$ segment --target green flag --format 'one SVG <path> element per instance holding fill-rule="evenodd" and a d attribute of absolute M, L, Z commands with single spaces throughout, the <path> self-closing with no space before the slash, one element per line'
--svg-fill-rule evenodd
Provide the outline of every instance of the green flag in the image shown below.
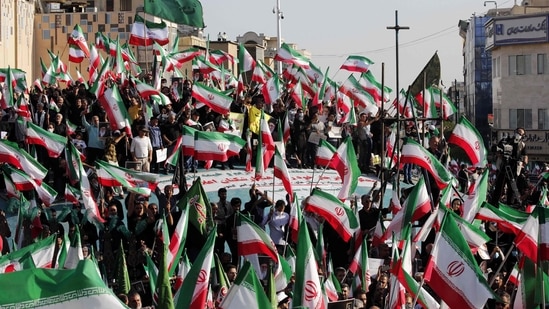
<path fill-rule="evenodd" d="M 160 263 L 159 267 L 159 271 L 157 279 L 158 297 L 158 308 L 170 309 L 174 309 L 174 303 L 167 266 L 167 253 L 168 249 L 166 245 L 163 245 L 163 252 Z"/>
<path fill-rule="evenodd" d="M 163 19 L 179 24 L 187 25 L 198 28 L 205 28 L 203 17 L 202 6 L 199 0 L 145 0 L 144 7 L 145 13 L 151 14 Z"/>
<path fill-rule="evenodd" d="M 125 257 L 124 248 L 121 240 L 119 250 L 117 251 L 116 260 L 116 269 L 115 271 L 116 283 L 115 291 L 117 294 L 122 293 L 126 294 L 130 291 L 131 285 L 127 268 Z"/>
<path fill-rule="evenodd" d="M 202 185 L 201 184 L 201 178 L 198 177 L 180 201 L 178 205 L 179 209 L 184 209 L 188 202 L 189 212 L 189 222 L 195 226 L 205 237 L 213 226 L 213 222 L 210 203 Z"/>
<path fill-rule="evenodd" d="M 433 84 L 438 85 L 440 81 L 441 75 L 440 60 L 437 53 L 435 53 L 411 85 L 410 92 L 413 97 L 414 97 L 419 93 Z"/>

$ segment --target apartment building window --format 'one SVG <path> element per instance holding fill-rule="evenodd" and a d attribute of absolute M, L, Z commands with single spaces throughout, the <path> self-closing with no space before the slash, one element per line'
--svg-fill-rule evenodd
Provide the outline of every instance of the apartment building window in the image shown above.
<path fill-rule="evenodd" d="M 114 12 L 114 0 L 106 0 L 106 11 L 112 12 L 113 10 Z"/>
<path fill-rule="evenodd" d="M 540 130 L 549 129 L 549 109 L 538 109 L 538 129 Z"/>
<path fill-rule="evenodd" d="M 509 109 L 509 127 L 510 129 L 514 129 L 518 127 L 522 127 L 526 129 L 532 129 L 532 110 L 530 109 Z"/>
<path fill-rule="evenodd" d="M 500 57 L 495 57 L 497 58 L 492 58 L 492 77 L 495 78 L 500 77 Z"/>
<path fill-rule="evenodd" d="M 132 0 L 120 0 L 120 11 L 131 11 L 132 9 Z"/>
<path fill-rule="evenodd" d="M 548 73 L 547 55 L 545 54 L 537 54 L 537 74 L 548 74 L 549 72 Z"/>
<path fill-rule="evenodd" d="M 509 75 L 526 75 L 531 74 L 531 55 L 513 55 L 509 56 Z"/>

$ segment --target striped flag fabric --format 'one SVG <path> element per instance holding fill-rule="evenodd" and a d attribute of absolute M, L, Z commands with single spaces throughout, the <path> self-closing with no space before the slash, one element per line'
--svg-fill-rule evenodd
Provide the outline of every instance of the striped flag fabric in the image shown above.
<path fill-rule="evenodd" d="M 81 196 L 80 192 L 75 188 L 71 186 L 67 183 L 65 189 L 65 194 L 64 196 L 66 201 L 70 202 L 75 205 L 78 205 L 80 200 Z"/>
<path fill-rule="evenodd" d="M 201 83 L 193 83 L 192 93 L 192 97 L 208 106 L 214 111 L 220 114 L 224 115 L 230 112 L 230 106 L 233 99 L 229 96 L 216 89 L 207 86 Z"/>
<path fill-rule="evenodd" d="M 268 256 L 278 263 L 278 255 L 276 247 L 267 232 L 256 224 L 248 217 L 239 213 L 237 214 L 237 238 L 239 255 L 244 256 L 255 254 L 260 254 Z"/>
<path fill-rule="evenodd" d="M 167 259 L 167 267 L 171 276 L 175 271 L 177 262 L 182 254 L 184 246 L 186 241 L 188 225 L 189 221 L 189 206 L 187 205 L 182 211 L 180 218 L 177 223 L 174 231 L 171 238 L 168 246 Z"/>
<path fill-rule="evenodd" d="M 240 43 L 238 47 L 239 72 L 246 72 L 255 70 L 256 62 L 254 59 L 250 54 L 242 43 Z"/>
<path fill-rule="evenodd" d="M 363 73 L 358 81 L 365 91 L 369 93 L 373 98 L 376 104 L 380 107 L 383 102 L 389 101 L 389 95 L 392 91 L 392 89 L 386 86 L 382 87 L 381 83 L 378 82 L 371 71 L 366 71 L 368 72 Z"/>
<path fill-rule="evenodd" d="M 294 202 L 292 206 L 291 206 L 289 223 L 288 225 L 290 230 L 291 240 L 295 243 L 297 243 L 298 239 L 299 222 L 300 222 L 302 215 L 301 206 L 299 202 L 298 201 L 297 196 L 294 192 L 294 196 L 293 200 Z"/>
<path fill-rule="evenodd" d="M 246 261 L 240 270 L 234 282 L 231 286 L 227 294 L 219 306 L 220 309 L 241 308 L 273 309 L 273 307 L 266 294 L 261 282 L 249 261 Z"/>
<path fill-rule="evenodd" d="M 343 93 L 349 97 L 354 100 L 354 105 L 364 109 L 368 108 L 371 109 L 377 113 L 377 106 L 374 98 L 362 87 L 357 79 L 351 74 L 343 83 L 340 87 L 339 90 Z"/>
<path fill-rule="evenodd" d="M 361 283 L 361 287 L 365 290 L 367 290 L 371 283 L 371 275 L 369 271 L 368 260 L 368 253 L 367 238 L 363 236 L 363 240 L 360 245 L 357 251 L 356 251 L 350 264 L 349 263 L 348 271 L 352 273 L 360 279 Z"/>
<path fill-rule="evenodd" d="M 530 215 L 525 212 L 517 210 L 507 205 L 500 203 L 498 208 L 493 206 L 486 202 L 484 202 L 481 206 L 476 215 L 475 214 L 475 219 L 497 223 L 498 227 L 502 232 L 507 233 L 511 233 L 515 235 L 519 234 Z"/>
<path fill-rule="evenodd" d="M 318 269 L 315 257 L 307 226 L 304 218 L 301 218 L 299 225 L 300 225 L 298 235 L 296 265 L 295 280 L 293 292 L 292 304 L 294 308 L 313 308 L 317 309 L 326 308 L 327 305 L 322 292 L 322 287 L 318 273 Z"/>
<path fill-rule="evenodd" d="M 27 130 L 26 129 L 25 141 L 29 144 L 41 145 L 47 150 L 49 157 L 58 158 L 64 150 L 67 143 L 67 137 L 62 136 L 56 133 L 50 132 L 31 122 L 26 122 Z M 24 122 L 20 119 L 17 120 L 20 125 L 24 125 Z"/>
<path fill-rule="evenodd" d="M 293 191 L 291 181 L 291 177 L 287 167 L 285 161 L 280 153 L 278 146 L 275 148 L 274 165 L 274 170 L 273 172 L 275 177 L 281 180 L 284 188 L 286 192 L 290 197 L 290 202 L 293 198 Z"/>
<path fill-rule="evenodd" d="M 487 151 L 482 137 L 478 131 L 470 121 L 469 122 L 465 116 L 462 116 L 454 128 L 451 135 L 448 140 L 448 144 L 453 144 L 458 146 L 464 150 L 472 164 L 472 165 L 484 167 L 487 163 Z"/>
<path fill-rule="evenodd" d="M 226 162 L 229 158 L 229 157 L 238 155 L 240 151 L 245 144 L 245 141 L 241 138 L 235 135 L 217 132 L 201 131 L 196 130 L 194 138 L 194 158 L 197 160 L 214 160 L 222 162 Z"/>
<path fill-rule="evenodd" d="M 400 211 L 396 213 L 381 239 L 383 241 L 389 239 L 394 235 L 397 240 L 401 240 L 400 235 L 404 228 L 414 221 L 419 219 L 431 211 L 431 201 L 430 196 L 425 185 L 425 179 L 421 177 L 410 193 Z"/>
<path fill-rule="evenodd" d="M 95 263 L 91 260 L 84 260 L 74 269 L 65 270 L 55 269 L 30 269 L 3 275 L 2 279 L 11 283 L 4 287 L 0 300 L 0 307 L 13 308 L 18 307 L 58 309 L 67 308 L 109 308 L 118 309 L 127 308 L 103 281 L 98 274 Z"/>
<path fill-rule="evenodd" d="M 441 229 L 436 238 L 424 276 L 425 280 L 436 294 L 451 308 L 482 308 L 488 299 L 495 297 L 469 248 L 467 243 L 461 234 L 457 225 L 452 216 L 446 216 L 442 224 Z"/>
<path fill-rule="evenodd" d="M 337 149 L 331 144 L 325 140 L 321 139 L 319 143 L 315 159 L 315 164 L 318 165 L 326 167 L 331 166 L 333 166 L 332 161 L 332 159 Z"/>
<path fill-rule="evenodd" d="M 159 96 L 161 92 L 148 84 L 140 81 L 139 79 L 135 78 L 131 78 L 131 81 L 134 83 L 136 91 L 139 93 L 140 97 L 145 98 L 143 99 L 148 99 L 150 96 L 155 95 Z"/>
<path fill-rule="evenodd" d="M 266 104 L 271 104 L 275 103 L 278 98 L 280 98 L 281 94 L 281 88 L 280 81 L 277 75 L 273 75 L 272 77 L 268 79 L 266 83 L 262 86 L 262 93 Z"/>
<path fill-rule="evenodd" d="M 337 197 L 341 200 L 345 200 L 354 193 L 358 184 L 358 179 L 361 173 L 359 167 L 351 136 L 347 136 L 339 146 L 331 160 L 331 165 L 338 173 L 343 183 Z"/>
<path fill-rule="evenodd" d="M 541 220 L 545 220 L 545 209 L 541 209 L 540 207 L 536 207 L 534 211 L 528 218 L 523 227 L 514 240 L 516 247 L 527 257 L 532 261 L 537 262 L 541 256 L 540 247 L 540 243 L 539 241 L 541 237 L 548 238 L 541 235 L 540 234 L 540 214 L 543 216 Z M 545 243 L 545 248 L 547 245 Z"/>
<path fill-rule="evenodd" d="M 53 253 L 55 245 L 56 235 L 52 235 L 22 248 L 0 257 L 0 273 L 3 277 L 5 273 L 17 271 L 24 269 L 23 260 L 26 256 L 31 256 L 35 268 L 51 268 L 51 264 L 53 259 Z"/>
<path fill-rule="evenodd" d="M 90 52 L 84 33 L 79 24 L 74 26 L 73 30 L 70 35 L 68 40 L 69 48 L 69 61 L 75 63 L 81 63 L 84 59 L 90 57 Z"/>
<path fill-rule="evenodd" d="M 405 138 L 404 143 L 402 147 L 400 160 L 401 164 L 411 163 L 417 165 L 426 169 L 434 178 L 438 187 L 441 189 L 445 188 L 450 182 L 452 178 L 451 174 L 437 158 L 426 149 L 414 140 L 409 138 Z"/>
<path fill-rule="evenodd" d="M 50 206 L 54 201 L 58 193 L 45 182 L 35 180 L 25 172 L 14 168 L 8 165 L 4 165 L 1 170 L 10 175 L 11 180 L 15 186 L 16 189 L 20 191 L 26 191 L 35 190 L 38 196 L 46 206 Z"/>
<path fill-rule="evenodd" d="M 119 92 L 118 87 L 114 86 L 116 87 L 108 88 L 103 92 L 105 93 L 99 97 L 99 101 L 106 112 L 108 116 L 109 122 L 112 130 L 121 130 L 126 129 L 126 133 L 131 136 L 131 132 L 130 128 L 128 111 L 125 105 Z"/>
<path fill-rule="evenodd" d="M 44 179 L 48 171 L 44 166 L 43 166 L 34 158 L 23 149 L 19 148 L 17 144 L 4 139 L 0 139 L 0 162 L 8 163 L 24 171 L 31 177 L 39 183 Z"/>
<path fill-rule="evenodd" d="M 214 247 L 216 236 L 215 229 L 209 235 L 204 245 L 200 251 L 195 261 L 192 265 L 179 291 L 176 293 L 174 302 L 176 308 L 201 309 L 205 308 L 206 301 L 208 293 L 211 270 L 214 260 Z"/>
<path fill-rule="evenodd" d="M 75 233 L 70 241 L 70 245 L 68 249 L 67 254 L 64 265 L 64 269 L 75 269 L 78 265 L 79 261 L 84 259 L 82 248 L 80 232 L 78 225 L 75 225 Z"/>
<path fill-rule="evenodd" d="M 369 66 L 373 64 L 374 64 L 374 62 L 367 58 L 363 56 L 355 55 L 349 55 L 347 59 L 345 61 L 340 68 L 341 69 L 353 72 L 366 72 L 369 70 Z"/>
<path fill-rule="evenodd" d="M 198 130 L 189 126 L 184 125 L 183 128 L 183 135 L 182 133 L 183 139 L 182 144 L 181 144 L 183 155 L 188 156 L 193 156 L 194 154 L 195 143 L 194 139 L 195 133 Z"/>
<path fill-rule="evenodd" d="M 166 23 L 162 21 L 158 23 L 146 20 L 137 13 L 134 18 L 134 23 L 132 24 L 129 42 L 130 45 L 145 46 L 149 46 L 154 44 L 154 41 L 160 45 L 165 45 L 169 43 L 168 33 L 168 29 Z"/>
<path fill-rule="evenodd" d="M 463 212 L 462 216 L 467 222 L 472 222 L 483 203 L 487 201 L 487 196 L 489 184 L 489 171 L 487 168 L 480 176 L 475 183 L 474 191 L 469 195 L 465 195 L 463 203 Z"/>
<path fill-rule="evenodd" d="M 323 217 L 334 229 L 341 237 L 344 241 L 348 241 L 359 228 L 359 223 L 354 211 L 334 196 L 328 193 L 315 188 L 310 195 L 304 202 L 304 210 L 313 212 Z"/>
<path fill-rule="evenodd" d="M 98 160 L 95 164 L 99 183 L 104 186 L 121 186 L 126 187 L 128 191 L 147 196 L 150 196 L 152 190 L 148 187 L 139 186 L 145 182 L 136 178 L 135 171 L 132 172 L 131 170 L 122 168 L 111 164 L 104 161 Z"/>
<path fill-rule="evenodd" d="M 292 63 L 305 69 L 309 69 L 310 68 L 309 64 L 310 60 L 298 52 L 294 50 L 291 46 L 285 43 L 282 43 L 280 48 L 278 49 L 276 54 L 274 60 L 280 61 L 286 63 Z"/>

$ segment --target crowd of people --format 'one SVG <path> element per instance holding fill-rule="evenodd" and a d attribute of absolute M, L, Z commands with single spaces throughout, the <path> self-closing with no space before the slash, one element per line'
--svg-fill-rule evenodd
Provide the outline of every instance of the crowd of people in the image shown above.
<path fill-rule="evenodd" d="M 191 93 L 192 81 L 181 81 L 181 98 L 174 98 L 170 87 L 163 81 L 162 92 L 173 100 L 165 106 L 151 106 L 140 97 L 131 85 L 118 86 L 132 125 L 124 130 L 110 130 L 107 112 L 82 83 L 63 88 L 49 87 L 41 91 L 36 88 L 29 95 L 30 121 L 44 129 L 68 138 L 85 156 L 85 165 L 92 171 L 97 160 L 146 172 L 172 174 L 175 168 L 157 160 L 158 150 L 165 150 L 169 156 L 174 151 L 184 125 L 200 130 L 237 130 L 228 116 L 216 113 L 207 106 L 196 108 Z M 157 188 L 153 198 L 129 192 L 120 187 L 101 187 L 96 194 L 100 215 L 106 222 L 101 226 L 87 221 L 78 202 L 67 211 L 39 206 L 40 211 L 33 217 L 26 218 L 22 244 L 27 245 L 54 234 L 60 238 L 54 256 L 54 267 L 65 232 L 61 222 L 67 222 L 69 239 L 75 236 L 77 226 L 86 256 L 93 251 L 110 285 L 116 288 L 115 259 L 118 251 L 123 249 L 133 289 L 128 295 L 119 295 L 132 309 L 154 303 L 149 290 L 140 288 L 150 280 L 144 269 L 147 253 L 157 264 L 163 246 L 156 228 L 158 221 L 165 216 L 171 236 L 181 215 L 181 201 L 187 185 L 182 181 L 176 184 L 180 191 L 175 195 L 173 185 Z M 277 129 L 287 115 L 291 127 L 290 140 L 286 147 L 287 165 L 294 168 L 313 168 L 320 138 L 336 147 L 345 136 L 352 136 L 362 174 L 375 173 L 371 155 L 381 155 L 383 134 L 390 134 L 390 128 L 384 133 L 380 113 L 360 112 L 356 126 L 340 123 L 342 116 L 331 104 L 301 109 L 287 95 L 271 105 L 266 105 L 262 95 L 250 89 L 245 97 L 236 97 L 230 108 L 231 112 L 245 115 L 252 106 L 270 114 L 269 126 L 275 141 L 282 139 Z M 391 208 L 379 207 L 385 191 L 377 189 L 360 197 L 360 203 L 350 203 L 357 211 L 362 233 L 368 240 L 370 258 L 383 260 L 377 272 L 371 275 L 371 285 L 355 289 L 355 275 L 347 271 L 353 257 L 357 240 L 346 241 L 316 213 L 304 213 L 309 227 L 312 243 L 317 243 L 320 224 L 326 250 L 341 288 L 340 300 L 354 298 L 354 308 L 388 308 L 387 299 L 390 289 L 391 246 L 386 244 L 374 245 L 370 239 L 380 218 L 390 219 Z M 220 258 L 231 283 L 236 278 L 241 262 L 236 239 L 236 214 L 248 215 L 259 226 L 267 230 L 279 252 L 292 252 L 288 247 L 296 247 L 288 234 L 291 204 L 288 199 L 275 201 L 252 185 L 248 197 L 230 196 L 225 188 L 219 188 L 216 199 L 210 205 L 217 232 L 215 251 Z M 488 259 L 478 259 L 488 278 L 494 278 L 492 287 L 505 302 L 489 303 L 490 308 L 508 308 L 516 287 L 507 279 L 517 258 L 515 254 L 504 260 L 504 254 L 511 246 L 512 238 L 487 230 L 500 243 L 487 245 L 491 253 Z M 36 146 L 36 158 L 48 171 L 45 181 L 58 192 L 58 202 L 62 201 L 68 179 L 65 157 L 51 158 L 43 147 Z M 0 122 L 0 131 L 6 132 L 4 137 L 30 150 L 24 141 L 24 131 L 15 120 L 17 116 L 14 111 L 6 111 Z M 415 254 L 414 277 L 420 283 L 435 236 L 433 231 Z M 195 259 L 205 241 L 205 236 L 190 224 L 185 247 L 190 261 Z M 427 149 L 442 161 L 446 161 L 448 146 L 434 132 L 430 132 Z M 465 165 L 456 171 L 462 192 L 466 193 L 478 170 L 472 171 Z M 520 185 L 519 208 L 533 202 L 536 191 L 526 183 Z M 245 163 L 246 152 L 226 162 L 214 162 L 213 168 L 228 169 L 241 168 Z M 199 162 L 185 155 L 181 168 L 183 173 L 191 173 L 204 166 L 204 162 Z M 420 169 L 407 163 L 403 170 L 403 184 L 413 184 Z M 292 295 L 292 283 L 280 292 L 278 308 L 287 308 Z M 12 236 L 3 211 L 0 215 L 0 236 L 7 241 Z M 457 198 L 452 201 L 452 209 L 459 214 L 463 200 Z M 416 299 L 407 293 L 406 306 L 411 309 Z M 211 282 L 214 295 L 220 291 L 215 277 Z M 434 199 L 440 195 L 436 185 L 430 185 Z M 412 137 L 414 128 L 413 124 L 406 126 L 406 134 Z M 402 200 L 409 193 L 410 185 L 404 185 Z M 241 133 L 245 139 L 248 124 L 245 120 Z M 262 271 L 259 276 L 266 285 L 267 273 Z M 9 253 L 9 246 L 3 246 L 3 254 Z M 400 174 L 396 172 L 393 180 L 400 181 Z M 495 272 L 504 261 L 504 266 L 500 272 Z M 76 131 L 71 132 L 71 125 L 76 125 Z M 34 196 L 25 192 L 29 200 Z M 261 268 L 270 266 L 265 261 Z M 5 186 L 0 176 L 1 187 Z"/>

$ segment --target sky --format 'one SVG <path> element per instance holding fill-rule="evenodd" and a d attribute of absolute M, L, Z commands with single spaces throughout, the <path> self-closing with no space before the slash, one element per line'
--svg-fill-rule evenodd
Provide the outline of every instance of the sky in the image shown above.
<path fill-rule="evenodd" d="M 386 28 L 395 25 L 395 11 L 398 11 L 398 23 L 401 27 L 406 26 L 411 29 L 399 31 L 399 87 L 404 88 L 410 85 L 437 50 L 441 63 L 442 81 L 447 88 L 455 81 L 463 81 L 463 64 L 462 47 L 463 41 L 459 34 L 458 21 L 470 19 L 473 15 L 482 16 L 490 9 L 496 8 L 494 3 L 486 3 L 482 0 L 342 0 L 336 1 L 318 0 L 279 0 L 284 19 L 281 20 L 281 36 L 283 42 L 298 44 L 298 48 L 308 50 L 311 54 L 311 61 L 324 71 L 329 67 L 329 76 L 337 81 L 344 81 L 351 73 L 338 69 L 349 55 L 362 55 L 376 63 L 370 68 L 380 82 L 384 74 L 386 86 L 396 89 L 396 50 L 395 31 Z M 235 41 L 237 37 L 251 31 L 273 37 L 277 37 L 277 19 L 273 11 L 276 6 L 276 0 L 201 0 L 205 25 L 204 34 L 215 40 L 219 32 L 226 32 L 229 40 Z M 507 0 L 497 2 L 498 8 L 511 7 L 515 1 Z"/>

